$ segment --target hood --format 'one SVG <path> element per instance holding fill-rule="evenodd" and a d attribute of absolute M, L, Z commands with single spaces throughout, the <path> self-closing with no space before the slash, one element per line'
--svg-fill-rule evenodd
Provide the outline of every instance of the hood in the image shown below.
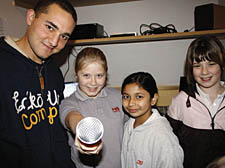
<path fill-rule="evenodd" d="M 146 120 L 143 124 L 139 126 L 134 129 L 133 129 L 133 125 L 135 121 L 135 119 L 133 118 L 129 118 L 131 119 L 127 122 L 129 122 L 128 125 L 129 123 L 129 128 L 132 128 L 132 130 L 128 130 L 130 131 L 141 132 L 147 130 L 151 127 L 157 127 L 159 130 L 164 128 L 169 129 L 167 128 L 171 126 L 170 125 L 166 118 L 160 115 L 160 114 L 157 109 L 152 109 L 153 113 L 152 114 L 148 119 L 149 120 Z M 171 129 L 172 131 L 172 128 Z"/>
<path fill-rule="evenodd" d="M 15 41 L 18 40 L 18 39 L 10 37 L 11 36 L 7 36 L 5 37 L 0 37 L 0 41 L 1 45 L 0 46 L 1 50 L 0 51 L 10 53 L 8 54 L 12 55 L 17 58 L 25 62 L 33 64 L 35 66 L 40 66 L 40 64 L 38 64 L 30 59 L 29 58 L 16 44 Z M 47 64 L 52 61 L 52 57 L 50 57 L 44 61 L 42 65 L 43 65 Z"/>

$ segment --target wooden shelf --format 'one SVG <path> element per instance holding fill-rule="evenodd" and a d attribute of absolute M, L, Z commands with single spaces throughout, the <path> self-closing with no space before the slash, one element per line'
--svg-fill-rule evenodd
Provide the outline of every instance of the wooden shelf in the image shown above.
<path fill-rule="evenodd" d="M 69 0 L 72 4 L 74 7 L 89 6 L 95 5 L 108 4 L 124 2 L 137 1 L 141 1 L 139 0 Z M 20 7 L 27 8 L 33 8 L 35 4 L 36 4 L 38 0 L 14 0 L 15 5 Z"/>
<path fill-rule="evenodd" d="M 107 38 L 109 37 L 103 38 L 89 39 L 73 40 L 69 40 L 68 45 L 82 46 L 95 45 L 117 44 L 128 43 L 148 42 L 155 41 L 161 41 L 176 40 L 187 39 L 191 39 L 204 35 L 209 35 L 220 36 L 221 38 L 225 38 L 225 29 L 219 29 L 217 30 L 207 30 L 203 31 L 187 32 L 169 33 L 152 35 L 136 36 L 117 37 Z"/>

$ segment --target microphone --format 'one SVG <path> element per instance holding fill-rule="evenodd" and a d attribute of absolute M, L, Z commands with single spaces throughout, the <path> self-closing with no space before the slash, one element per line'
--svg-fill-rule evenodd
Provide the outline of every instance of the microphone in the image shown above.
<path fill-rule="evenodd" d="M 79 121 L 76 128 L 76 134 L 79 140 L 84 143 L 87 144 L 94 144 L 101 140 L 103 136 L 104 130 L 103 125 L 100 120 L 94 117 L 87 117 Z"/>

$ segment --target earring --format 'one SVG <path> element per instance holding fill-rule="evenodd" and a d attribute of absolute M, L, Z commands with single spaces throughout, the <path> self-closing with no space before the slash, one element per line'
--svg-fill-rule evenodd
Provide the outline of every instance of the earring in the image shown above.
<path fill-rule="evenodd" d="M 153 98 L 151 102 L 152 107 L 155 103 L 155 99 Z"/>

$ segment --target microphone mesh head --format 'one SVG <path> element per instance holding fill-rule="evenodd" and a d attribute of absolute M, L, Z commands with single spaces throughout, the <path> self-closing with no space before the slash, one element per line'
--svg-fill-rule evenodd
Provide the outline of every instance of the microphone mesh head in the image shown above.
<path fill-rule="evenodd" d="M 93 144 L 97 142 L 102 138 L 104 130 L 103 127 L 103 125 L 100 120 L 94 117 L 87 117 L 83 119 L 78 123 L 78 124 L 76 128 L 76 132 L 77 136 L 81 142 L 85 143 L 86 144 Z"/>

